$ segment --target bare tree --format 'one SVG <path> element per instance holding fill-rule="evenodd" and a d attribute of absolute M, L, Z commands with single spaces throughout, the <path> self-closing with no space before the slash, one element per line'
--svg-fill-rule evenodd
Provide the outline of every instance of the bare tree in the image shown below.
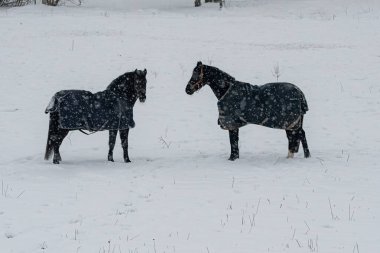
<path fill-rule="evenodd" d="M 205 0 L 206 3 L 210 2 L 219 3 L 220 8 L 223 8 L 221 7 L 225 6 L 225 0 Z"/>
<path fill-rule="evenodd" d="M 60 0 L 42 0 L 42 4 L 53 6 L 57 6 Z"/>
<path fill-rule="evenodd" d="M 12 7 L 23 6 L 32 3 L 36 4 L 36 0 L 0 0 L 0 7 Z"/>
<path fill-rule="evenodd" d="M 82 1 L 83 0 L 42 0 L 42 4 L 43 4 L 51 6 L 57 6 L 59 4 L 64 4 L 68 2 L 74 5 L 79 6 L 81 5 Z"/>

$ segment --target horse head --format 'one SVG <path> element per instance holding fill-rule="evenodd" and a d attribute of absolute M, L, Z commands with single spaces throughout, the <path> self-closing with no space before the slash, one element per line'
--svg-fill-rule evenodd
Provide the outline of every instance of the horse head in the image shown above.
<path fill-rule="evenodd" d="M 192 95 L 195 92 L 199 90 L 205 85 L 207 84 L 207 83 L 204 77 L 204 66 L 200 60 L 197 64 L 198 65 L 194 68 L 192 76 L 187 85 L 185 90 L 188 95 Z"/>
<path fill-rule="evenodd" d="M 140 102 L 144 103 L 146 99 L 146 84 L 147 82 L 146 77 L 147 71 L 146 69 L 142 70 L 137 70 L 137 68 L 134 72 L 134 87 L 136 91 L 136 94 Z"/>

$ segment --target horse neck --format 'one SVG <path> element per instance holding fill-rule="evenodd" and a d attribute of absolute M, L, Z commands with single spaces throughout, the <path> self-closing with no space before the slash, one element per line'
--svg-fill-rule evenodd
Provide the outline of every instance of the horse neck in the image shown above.
<path fill-rule="evenodd" d="M 235 79 L 226 73 L 214 67 L 206 66 L 204 66 L 205 76 L 210 87 L 217 98 L 219 100 L 222 98 L 229 88 L 231 84 L 235 81 Z"/>
<path fill-rule="evenodd" d="M 107 90 L 109 90 L 116 94 L 120 94 L 125 92 L 122 92 L 122 86 L 124 86 L 125 84 L 127 92 L 126 92 L 128 100 L 136 100 L 137 98 L 135 89 L 133 84 L 134 82 L 134 74 L 132 73 L 126 73 L 122 75 L 121 75 L 110 83 L 110 84 L 107 88 Z"/>

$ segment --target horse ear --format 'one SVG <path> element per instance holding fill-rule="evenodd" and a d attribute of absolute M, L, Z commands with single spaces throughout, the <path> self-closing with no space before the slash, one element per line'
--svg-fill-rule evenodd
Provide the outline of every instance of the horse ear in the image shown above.
<path fill-rule="evenodd" d="M 146 75 L 147 74 L 147 70 L 145 68 L 144 70 L 144 75 Z"/>
<path fill-rule="evenodd" d="M 197 62 L 197 67 L 200 66 L 202 66 L 202 62 L 200 61 Z"/>
<path fill-rule="evenodd" d="M 137 70 L 136 68 L 134 72 L 137 74 Z"/>

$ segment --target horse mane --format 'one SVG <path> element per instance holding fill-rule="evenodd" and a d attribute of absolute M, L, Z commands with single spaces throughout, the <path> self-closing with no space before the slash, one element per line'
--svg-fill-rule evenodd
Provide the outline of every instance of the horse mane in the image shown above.
<path fill-rule="evenodd" d="M 123 85 L 127 85 L 130 83 L 134 83 L 132 82 L 127 82 L 130 80 L 134 80 L 134 72 L 126 72 L 115 79 L 107 86 L 106 90 L 109 90 L 116 93 L 121 89 Z M 127 88 L 129 88 L 128 86 Z"/>
<path fill-rule="evenodd" d="M 215 67 L 207 65 L 202 65 L 205 67 L 204 71 L 218 78 L 218 79 L 222 79 L 229 82 L 235 82 L 235 78 L 223 71 Z"/>

